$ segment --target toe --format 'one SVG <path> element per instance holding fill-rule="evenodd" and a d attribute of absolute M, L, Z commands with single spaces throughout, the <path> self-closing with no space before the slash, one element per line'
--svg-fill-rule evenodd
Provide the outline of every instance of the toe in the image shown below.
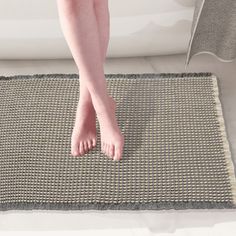
<path fill-rule="evenodd" d="M 109 152 L 109 144 L 106 143 L 105 149 L 106 153 L 107 156 L 110 157 Z"/>
<path fill-rule="evenodd" d="M 107 144 L 106 149 L 107 156 L 112 159 L 113 158 L 111 154 L 110 155 L 110 150 L 111 144 Z"/>
<path fill-rule="evenodd" d="M 79 152 L 80 150 L 80 155 L 83 155 L 84 153 L 84 151 L 83 142 L 80 142 L 80 147 Z"/>
<path fill-rule="evenodd" d="M 80 156 L 80 144 L 76 144 L 78 145 L 74 146 L 74 150 L 76 154 L 76 156 Z"/>
<path fill-rule="evenodd" d="M 74 156 L 78 156 L 79 154 L 78 148 L 77 150 L 75 146 L 73 149 L 72 147 L 71 154 Z"/>
<path fill-rule="evenodd" d="M 106 154 L 106 143 L 104 143 L 103 149 L 104 151 L 105 156 Z"/>
<path fill-rule="evenodd" d="M 88 151 L 87 141 L 85 141 L 83 142 L 84 146 L 84 153 L 87 153 Z"/>
<path fill-rule="evenodd" d="M 120 146 L 116 146 L 115 149 L 115 153 L 114 160 L 120 160 L 121 158 L 121 151 L 122 147 Z"/>
<path fill-rule="evenodd" d="M 107 145 L 108 144 L 104 143 L 104 154 L 107 155 Z"/>
<path fill-rule="evenodd" d="M 110 152 L 109 153 L 112 158 L 114 158 L 114 145 L 112 143 L 110 146 Z"/>
<path fill-rule="evenodd" d="M 89 151 L 92 147 L 91 140 L 88 140 L 87 143 L 87 144 Z"/>
<path fill-rule="evenodd" d="M 101 147 L 102 153 L 106 154 L 105 153 L 105 146 L 104 142 L 102 142 Z"/>
<path fill-rule="evenodd" d="M 96 139 L 94 139 L 96 138 L 92 139 L 92 144 L 94 148 L 96 145 Z"/>
<path fill-rule="evenodd" d="M 78 155 L 78 150 L 79 152 L 78 148 L 78 144 L 77 146 L 78 143 L 76 142 L 77 140 L 75 138 L 75 136 L 74 138 L 72 134 L 71 141 L 71 155 L 75 156 Z"/>
<path fill-rule="evenodd" d="M 107 144 L 106 146 L 106 150 L 107 156 L 111 158 L 110 153 L 110 144 Z"/>
<path fill-rule="evenodd" d="M 107 145 L 108 144 L 104 143 L 104 152 L 106 156 L 107 154 Z"/>
<path fill-rule="evenodd" d="M 72 143 L 71 148 L 71 154 L 74 156 L 78 156 L 79 154 L 78 145 Z"/>

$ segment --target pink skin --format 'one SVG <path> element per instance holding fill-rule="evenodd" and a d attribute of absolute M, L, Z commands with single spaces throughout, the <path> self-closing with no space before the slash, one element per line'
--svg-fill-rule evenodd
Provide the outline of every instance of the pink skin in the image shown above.
<path fill-rule="evenodd" d="M 103 64 L 106 58 L 106 53 L 109 40 L 109 17 L 108 0 L 57 0 L 58 10 L 61 27 L 64 35 L 76 64 L 79 69 L 80 85 L 80 97 L 76 113 L 75 123 L 71 138 L 71 153 L 74 157 L 83 155 L 96 146 L 96 114 L 99 122 L 101 134 L 101 149 L 104 154 L 115 160 L 120 160 L 122 157 L 124 142 L 124 137 L 119 128 L 115 115 L 116 103 L 114 99 L 108 95 L 104 73 Z"/>

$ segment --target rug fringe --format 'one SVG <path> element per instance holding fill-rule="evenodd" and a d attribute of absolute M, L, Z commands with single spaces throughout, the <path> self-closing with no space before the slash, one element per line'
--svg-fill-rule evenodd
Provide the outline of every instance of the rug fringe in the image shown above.
<path fill-rule="evenodd" d="M 220 126 L 220 131 L 223 143 L 223 146 L 225 155 L 225 159 L 230 181 L 232 192 L 233 204 L 236 205 L 236 179 L 234 170 L 234 166 L 232 158 L 232 156 L 229 145 L 229 140 L 228 142 L 227 136 L 225 122 L 222 110 L 222 105 L 219 96 L 219 90 L 218 86 L 217 79 L 216 75 L 212 74 L 212 78 L 214 94 L 215 104 L 216 102 L 216 107 L 215 107 L 217 111 L 218 119 Z"/>

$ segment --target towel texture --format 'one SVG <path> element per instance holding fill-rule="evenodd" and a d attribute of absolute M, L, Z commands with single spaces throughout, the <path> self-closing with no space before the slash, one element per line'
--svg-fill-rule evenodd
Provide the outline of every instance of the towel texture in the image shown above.
<path fill-rule="evenodd" d="M 195 4 L 195 8 L 191 32 L 191 36 L 188 47 L 185 66 L 187 66 L 193 56 L 203 53 L 207 53 L 211 54 L 215 56 L 221 61 L 228 62 L 233 61 L 236 57 L 236 0 L 226 0 L 222 1 L 210 0 L 196 0 Z"/>

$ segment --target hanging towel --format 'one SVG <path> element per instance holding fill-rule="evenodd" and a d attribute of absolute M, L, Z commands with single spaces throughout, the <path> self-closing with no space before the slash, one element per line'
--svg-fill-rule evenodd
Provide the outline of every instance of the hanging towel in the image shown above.
<path fill-rule="evenodd" d="M 225 62 L 229 62 L 233 61 L 236 57 L 236 0 L 196 0 L 192 26 L 191 31 L 191 35 L 188 47 L 186 60 L 185 65 L 185 69 L 189 63 L 190 59 L 195 55 L 202 53 L 208 53 L 217 57 L 221 61 Z"/>

